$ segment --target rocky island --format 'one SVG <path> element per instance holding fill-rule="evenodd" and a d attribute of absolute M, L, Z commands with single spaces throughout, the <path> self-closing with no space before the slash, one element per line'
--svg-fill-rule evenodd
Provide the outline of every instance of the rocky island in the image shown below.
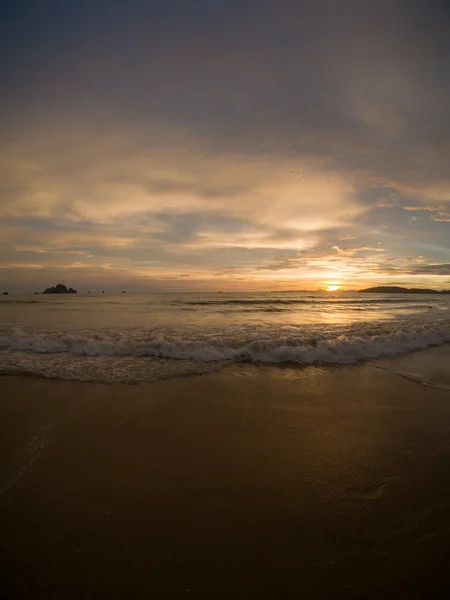
<path fill-rule="evenodd" d="M 46 289 L 41 293 L 46 294 L 76 294 L 77 292 L 78 291 L 72 288 L 68 288 L 64 285 L 62 284 L 58 284 L 54 287 L 50 287 Z"/>

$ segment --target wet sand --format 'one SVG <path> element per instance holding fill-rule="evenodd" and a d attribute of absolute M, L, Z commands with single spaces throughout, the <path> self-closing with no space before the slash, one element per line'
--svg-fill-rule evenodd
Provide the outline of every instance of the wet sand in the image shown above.
<path fill-rule="evenodd" d="M 140 385 L 79 383 L 14 376 L 1 378 L 0 413 L 0 598 L 60 600 L 101 599 L 156 599 L 425 598 L 447 598 L 450 593 L 450 390 L 445 388 L 450 356 L 449 346 L 410 356 L 422 365 L 421 379 L 430 374 L 429 387 L 410 379 L 405 357 L 353 367 L 296 369 L 237 365 L 216 373 Z M 407 377 L 393 373 L 385 367 L 403 369 Z"/>

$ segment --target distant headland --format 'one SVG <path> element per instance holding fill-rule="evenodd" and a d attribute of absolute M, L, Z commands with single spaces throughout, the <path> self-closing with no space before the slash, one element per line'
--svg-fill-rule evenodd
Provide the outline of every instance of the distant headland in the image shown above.
<path fill-rule="evenodd" d="M 450 294 L 450 290 L 437 290 L 426 288 L 408 288 L 393 286 L 378 286 L 365 289 L 358 290 L 359 293 L 393 293 L 400 294 L 398 293 L 421 294 Z"/>
<path fill-rule="evenodd" d="M 65 285 L 61 284 L 57 284 L 56 286 L 45 289 L 42 293 L 45 294 L 76 294 L 78 291 L 72 288 L 67 288 Z"/>

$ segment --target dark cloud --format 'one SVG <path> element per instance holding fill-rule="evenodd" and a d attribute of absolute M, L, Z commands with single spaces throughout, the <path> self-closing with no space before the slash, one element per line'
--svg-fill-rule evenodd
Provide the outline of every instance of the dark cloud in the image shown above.
<path fill-rule="evenodd" d="M 425 275 L 450 275 L 450 263 L 442 263 L 444 264 L 439 264 L 425 265 L 417 267 L 411 270 L 411 273 Z"/>

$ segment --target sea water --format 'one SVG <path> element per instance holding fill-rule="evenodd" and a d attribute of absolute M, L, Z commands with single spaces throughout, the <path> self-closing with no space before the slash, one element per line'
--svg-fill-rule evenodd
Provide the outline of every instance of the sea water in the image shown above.
<path fill-rule="evenodd" d="M 27 373 L 78 380 L 119 381 L 147 381 L 165 377 L 205 373 L 236 362 L 307 365 L 312 364 L 349 364 L 368 359 L 399 354 L 450 342 L 450 295 L 384 294 L 309 292 L 265 293 L 213 293 L 103 294 L 5 296 L 0 298 L 0 373 Z"/>

